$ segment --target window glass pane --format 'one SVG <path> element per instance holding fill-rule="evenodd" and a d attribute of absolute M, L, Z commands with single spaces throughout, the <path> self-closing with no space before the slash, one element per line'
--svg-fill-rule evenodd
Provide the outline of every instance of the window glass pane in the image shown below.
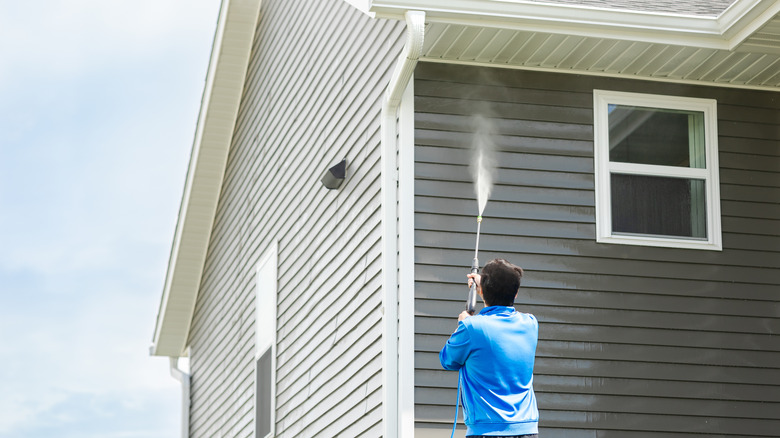
<path fill-rule="evenodd" d="M 608 108 L 609 116 L 609 153 L 610 161 L 617 162 L 696 168 L 705 168 L 704 112 L 673 110 L 609 104 Z"/>
<path fill-rule="evenodd" d="M 256 389 L 256 438 L 265 438 L 271 431 L 271 393 L 272 387 L 271 383 L 272 371 L 272 361 L 271 359 L 272 349 L 268 348 L 257 360 Z"/>
<path fill-rule="evenodd" d="M 612 232 L 617 233 L 641 234 L 671 237 L 707 238 L 706 221 L 705 183 L 703 180 L 620 174 L 611 174 L 611 200 Z"/>

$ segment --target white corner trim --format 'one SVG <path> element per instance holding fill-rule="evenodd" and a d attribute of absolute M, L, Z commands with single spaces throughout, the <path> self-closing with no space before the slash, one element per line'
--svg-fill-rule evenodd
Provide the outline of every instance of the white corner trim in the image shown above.
<path fill-rule="evenodd" d="M 382 343 L 383 355 L 383 437 L 397 437 L 399 420 L 398 403 L 398 309 L 397 253 L 398 249 L 396 236 L 397 206 L 397 185 L 395 159 L 396 154 L 395 129 L 396 125 L 394 112 L 383 109 L 382 114 L 381 176 L 382 244 L 382 287 L 383 301 L 382 305 L 383 331 Z"/>
<path fill-rule="evenodd" d="M 381 151 L 382 241 L 383 349 L 383 437 L 400 437 L 400 431 L 407 429 L 401 423 L 402 408 L 400 398 L 401 393 L 399 369 L 399 286 L 398 273 L 399 269 L 398 252 L 399 248 L 398 235 L 399 212 L 397 203 L 399 199 L 398 178 L 397 172 L 399 164 L 395 159 L 400 152 L 397 137 L 399 126 L 397 117 L 399 106 L 410 81 L 422 48 L 424 33 L 425 13 L 410 11 L 405 14 L 407 26 L 407 39 L 397 62 L 389 83 L 383 104 L 381 120 Z"/>
<path fill-rule="evenodd" d="M 399 181 L 398 185 L 399 231 L 399 342 L 398 352 L 399 360 L 399 432 L 401 437 L 414 437 L 414 423 L 415 419 L 414 406 L 414 294 L 415 290 L 414 223 L 414 174 L 415 170 L 414 143 L 414 82 L 412 76 L 401 101 L 398 119 L 398 139 Z"/>

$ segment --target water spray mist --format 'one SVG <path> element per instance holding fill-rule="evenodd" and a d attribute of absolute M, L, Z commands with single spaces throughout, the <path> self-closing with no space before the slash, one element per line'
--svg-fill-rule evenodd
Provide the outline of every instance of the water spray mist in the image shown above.
<path fill-rule="evenodd" d="M 488 119 L 481 116 L 475 116 L 474 121 L 476 128 L 473 142 L 474 146 L 475 156 L 470 167 L 471 173 L 474 181 L 478 204 L 477 229 L 474 257 L 471 266 L 471 273 L 478 274 L 479 270 L 478 252 L 480 232 L 483 212 L 492 189 L 494 167 L 493 152 L 494 147 L 491 138 L 492 126 Z M 467 313 L 475 314 L 477 296 L 476 281 L 474 281 L 470 288 L 466 304 Z"/>

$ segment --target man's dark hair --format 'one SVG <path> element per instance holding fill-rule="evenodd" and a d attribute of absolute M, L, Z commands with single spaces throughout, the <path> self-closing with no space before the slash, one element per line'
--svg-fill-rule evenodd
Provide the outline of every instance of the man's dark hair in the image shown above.
<path fill-rule="evenodd" d="M 494 259 L 487 263 L 482 270 L 480 283 L 485 303 L 490 306 L 512 306 L 514 302 L 515 297 L 519 290 L 524 269 L 511 263 L 504 259 Z"/>

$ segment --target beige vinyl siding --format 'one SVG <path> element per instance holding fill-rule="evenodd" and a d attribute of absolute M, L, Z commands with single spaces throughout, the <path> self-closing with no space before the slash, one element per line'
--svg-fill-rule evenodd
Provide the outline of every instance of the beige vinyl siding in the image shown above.
<path fill-rule="evenodd" d="M 515 307 L 536 315 L 540 322 L 540 341 L 537 352 L 535 385 L 541 412 L 542 437 L 612 437 L 777 436 L 780 424 L 780 210 L 780 96 L 776 93 L 657 83 L 598 77 L 420 63 L 415 75 L 415 281 L 415 354 L 416 416 L 418 428 L 439 428 L 446 437 L 454 414 L 456 373 L 441 370 L 437 353 L 456 325 L 456 316 L 464 307 L 467 292 L 464 281 L 473 257 L 477 207 L 467 166 L 470 145 L 469 114 L 488 101 L 500 131 L 497 182 L 484 214 L 479 256 L 481 263 L 502 255 L 527 270 Z M 723 252 L 602 244 L 596 244 L 593 172 L 593 89 L 711 98 L 718 100 L 720 181 L 723 234 Z"/>
<path fill-rule="evenodd" d="M 262 254 L 277 240 L 279 247 L 278 286 L 276 435 L 282 437 L 381 435 L 382 416 L 381 393 L 381 254 L 379 146 L 381 100 L 392 66 L 402 46 L 403 23 L 370 19 L 341 0 L 287 2 L 263 1 L 247 80 L 228 162 L 190 337 L 192 379 L 191 432 L 192 437 L 254 437 L 254 392 L 255 268 Z M 348 161 L 347 178 L 339 191 L 328 191 L 318 182 L 327 169 L 345 157 Z"/>

